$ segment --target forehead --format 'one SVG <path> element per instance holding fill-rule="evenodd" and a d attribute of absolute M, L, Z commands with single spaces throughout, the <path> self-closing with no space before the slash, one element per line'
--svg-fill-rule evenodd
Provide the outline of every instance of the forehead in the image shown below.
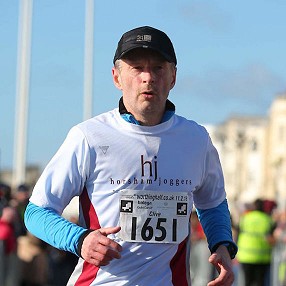
<path fill-rule="evenodd" d="M 151 60 L 163 62 L 167 62 L 165 58 L 158 52 L 154 50 L 146 48 L 137 48 L 132 50 L 127 53 L 122 58 L 122 60 L 134 61 L 145 60 Z"/>

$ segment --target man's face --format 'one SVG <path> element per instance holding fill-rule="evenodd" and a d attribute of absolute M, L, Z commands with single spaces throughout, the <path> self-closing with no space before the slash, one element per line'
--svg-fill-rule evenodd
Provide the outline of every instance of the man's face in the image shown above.
<path fill-rule="evenodd" d="M 130 51 L 120 62 L 120 67 L 112 70 L 114 82 L 117 88 L 122 90 L 124 104 L 127 110 L 143 125 L 154 125 L 159 124 L 164 113 L 166 101 L 170 91 L 175 84 L 176 78 L 176 68 L 173 64 L 168 62 L 158 53 L 152 50 L 140 48 Z"/>

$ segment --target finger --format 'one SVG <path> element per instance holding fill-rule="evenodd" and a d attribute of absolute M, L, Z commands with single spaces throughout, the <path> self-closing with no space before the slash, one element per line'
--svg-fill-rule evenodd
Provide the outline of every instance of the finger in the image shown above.
<path fill-rule="evenodd" d="M 233 284 L 234 280 L 234 275 L 233 271 L 229 270 L 226 270 L 222 265 L 218 264 L 217 263 L 217 268 L 219 268 L 219 273 L 218 277 L 217 277 L 207 285 L 210 286 L 217 286 L 219 285 L 230 286 Z"/>
<path fill-rule="evenodd" d="M 111 260 L 102 259 L 100 256 L 98 258 L 90 257 L 86 259 L 87 262 L 94 265 L 98 267 L 102 266 L 106 266 L 106 265 L 110 264 L 110 262 Z"/>
<path fill-rule="evenodd" d="M 229 276 L 222 277 L 218 276 L 217 278 L 212 281 L 211 281 L 206 285 L 209 286 L 229 286 L 233 285 L 234 279 L 233 277 Z"/>
<path fill-rule="evenodd" d="M 100 265 L 107 265 L 111 260 L 116 259 L 120 259 L 121 256 L 120 253 L 114 251 L 109 249 L 107 249 L 104 247 L 100 248 L 99 246 L 97 249 L 97 251 L 92 251 L 90 258 L 91 259 L 97 261 L 98 265 L 100 262 Z"/>
<path fill-rule="evenodd" d="M 105 232 L 106 229 L 100 229 L 95 231 L 94 230 L 93 235 L 97 237 L 96 238 L 97 242 L 102 245 L 115 250 L 118 252 L 121 252 L 122 250 L 122 246 L 115 241 L 105 236 L 102 232 L 106 233 Z"/>
<path fill-rule="evenodd" d="M 232 270 L 231 267 L 226 267 L 228 266 L 227 264 L 225 265 L 222 264 L 222 258 L 219 254 L 215 253 L 211 255 L 209 259 L 209 262 L 213 264 L 217 270 L 219 274 L 219 276 L 214 279 L 215 280 L 209 282 L 208 285 L 209 286 L 218 286 L 220 285 L 229 286 L 227 285 L 231 286 L 234 281 L 234 275 Z"/>
<path fill-rule="evenodd" d="M 122 246 L 116 242 L 109 238 L 105 236 L 105 234 L 116 231 L 120 230 L 120 226 L 115 228 L 100 229 L 93 231 L 87 235 L 83 242 L 81 253 L 82 257 L 88 262 L 93 264 L 97 266 L 104 265 L 114 258 L 119 259 L 121 256 L 120 252 L 122 251 Z"/>
<path fill-rule="evenodd" d="M 100 232 L 102 234 L 106 236 L 110 234 L 114 234 L 119 232 L 121 229 L 121 227 L 119 226 L 115 226 L 117 227 L 110 227 L 98 229 Z"/>
<path fill-rule="evenodd" d="M 93 253 L 102 255 L 103 256 L 110 260 L 114 258 L 118 259 L 121 258 L 121 254 L 120 253 L 116 248 L 112 248 L 112 247 L 100 244 L 96 244 L 98 245 L 94 248 Z"/>
<path fill-rule="evenodd" d="M 113 259 L 118 259 L 122 258 L 120 252 L 114 250 L 100 244 L 96 244 L 93 248 L 89 248 L 87 251 L 82 253 L 82 257 L 88 262 L 97 266 L 103 266 L 109 264 L 109 262 Z"/>
<path fill-rule="evenodd" d="M 218 265 L 219 261 L 218 256 L 215 252 L 215 254 L 212 254 L 209 258 L 209 262 L 214 265 L 214 266 L 218 272 L 219 274 L 220 272 L 220 266 Z"/>
<path fill-rule="evenodd" d="M 213 264 L 214 265 L 218 263 L 219 262 L 219 258 L 217 253 L 213 253 L 209 258 L 209 262 Z"/>

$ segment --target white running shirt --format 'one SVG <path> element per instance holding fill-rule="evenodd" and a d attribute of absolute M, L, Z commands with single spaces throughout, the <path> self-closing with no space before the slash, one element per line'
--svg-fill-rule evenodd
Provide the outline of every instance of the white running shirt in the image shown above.
<path fill-rule="evenodd" d="M 121 225 L 122 233 L 110 236 L 123 246 L 122 259 L 113 259 L 109 265 L 98 268 L 80 259 L 67 285 L 101 285 L 118 286 L 122 285 L 155 286 L 185 286 L 190 285 L 189 268 L 189 216 L 194 203 L 197 208 L 206 209 L 218 206 L 226 197 L 222 172 L 217 152 L 213 145 L 205 128 L 176 114 L 167 121 L 155 126 L 140 126 L 126 122 L 120 115 L 117 108 L 109 112 L 99 115 L 72 128 L 63 144 L 44 170 L 35 187 L 30 201 L 38 206 L 53 208 L 58 214 L 62 212 L 74 196 L 80 196 L 79 223 L 83 227 L 94 229 Z"/>

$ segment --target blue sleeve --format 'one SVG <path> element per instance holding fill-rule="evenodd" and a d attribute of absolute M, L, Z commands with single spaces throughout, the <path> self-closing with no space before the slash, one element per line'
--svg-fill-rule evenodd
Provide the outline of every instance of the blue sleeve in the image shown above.
<path fill-rule="evenodd" d="M 208 209 L 196 209 L 198 217 L 201 223 L 205 233 L 208 241 L 209 249 L 212 251 L 215 246 L 228 242 L 234 245 L 237 250 L 237 245 L 233 242 L 232 233 L 230 214 L 228 207 L 228 204 L 226 198 L 221 204 L 214 208 Z"/>
<path fill-rule="evenodd" d="M 86 229 L 79 226 L 65 219 L 59 215 L 51 209 L 45 208 L 40 207 L 30 202 L 29 202 L 24 215 L 24 221 L 28 231 L 37 237 L 56 248 L 67 251 L 71 252 L 78 256 L 77 250 L 79 239 L 82 234 L 86 232 Z"/>

